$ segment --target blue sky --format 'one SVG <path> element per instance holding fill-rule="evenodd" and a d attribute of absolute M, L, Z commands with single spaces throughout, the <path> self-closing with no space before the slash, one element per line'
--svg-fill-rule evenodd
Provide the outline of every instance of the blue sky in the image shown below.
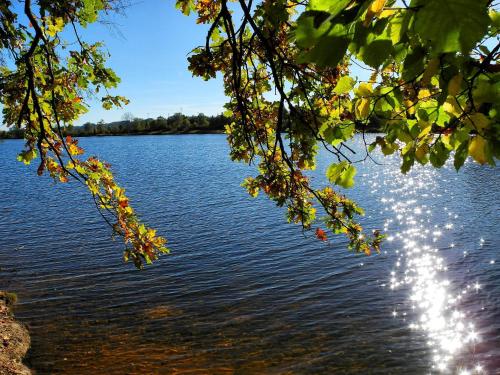
<path fill-rule="evenodd" d="M 106 122 L 120 120 L 125 112 L 129 112 L 138 117 L 150 117 L 165 116 L 178 112 L 189 114 L 197 114 L 201 112 L 209 115 L 221 113 L 226 99 L 223 93 L 222 81 L 219 79 L 206 82 L 192 75 L 187 68 L 187 56 L 193 48 L 204 43 L 207 28 L 203 25 L 197 25 L 194 17 L 187 17 L 175 8 L 175 0 L 145 0 L 140 2 L 136 2 L 127 9 L 125 15 L 114 15 L 108 18 L 114 25 L 93 25 L 84 31 L 83 37 L 89 41 L 103 41 L 111 55 L 108 65 L 123 79 L 116 93 L 127 97 L 131 102 L 125 109 L 105 111 L 98 102 L 92 102 L 90 111 L 77 122 L 81 124 L 87 121 L 96 122 L 102 119 Z"/>
<path fill-rule="evenodd" d="M 130 104 L 120 109 L 104 110 L 99 100 L 88 101 L 91 110 L 76 121 L 76 125 L 103 120 L 109 122 L 121 120 L 126 111 L 140 118 L 167 116 L 177 112 L 181 112 L 188 115 L 202 113 L 209 115 L 221 114 L 226 100 L 221 79 L 206 81 L 192 75 L 188 70 L 187 56 L 193 48 L 204 44 L 208 26 L 197 24 L 195 15 L 187 17 L 175 8 L 175 0 L 130 0 L 131 5 L 125 10 L 125 14 L 112 14 L 105 17 L 105 23 L 92 24 L 86 29 L 81 30 L 81 37 L 88 42 L 103 41 L 111 56 L 108 61 L 108 66 L 114 69 L 122 81 L 118 88 L 110 92 L 130 99 Z M 27 24 L 22 15 L 22 3 L 13 2 L 22 22 Z M 77 40 L 69 30 L 64 33 L 70 43 Z"/>
<path fill-rule="evenodd" d="M 86 29 L 81 29 L 81 38 L 88 42 L 103 41 L 111 56 L 108 61 L 108 66 L 115 70 L 122 81 L 112 93 L 125 96 L 130 100 L 130 104 L 120 109 L 106 110 L 102 108 L 100 100 L 89 100 L 90 110 L 77 121 L 76 125 L 103 120 L 106 122 L 119 121 L 127 111 L 140 118 L 166 116 L 179 112 L 186 114 L 204 113 L 208 115 L 223 113 L 223 106 L 226 101 L 221 78 L 208 81 L 192 76 L 188 69 L 187 55 L 194 48 L 204 43 L 208 26 L 196 24 L 196 16 L 187 17 L 175 8 L 175 0 L 132 0 L 130 6 L 125 10 L 125 14 L 112 14 L 104 18 L 105 23 L 92 24 Z M 14 1 L 14 8 L 20 16 L 20 22 L 27 24 L 22 11 L 22 4 Z M 75 42 L 76 38 L 69 31 L 64 33 L 68 42 Z M 0 112 L 0 129 L 6 129 L 1 122 Z"/>

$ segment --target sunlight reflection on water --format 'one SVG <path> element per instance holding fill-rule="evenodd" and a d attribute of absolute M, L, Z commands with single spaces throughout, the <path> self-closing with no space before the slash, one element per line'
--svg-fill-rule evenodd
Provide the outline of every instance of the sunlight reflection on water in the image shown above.
<path fill-rule="evenodd" d="M 433 197 L 439 196 L 443 191 L 437 192 L 435 181 L 437 177 L 436 171 L 423 168 L 407 177 L 396 172 L 386 171 L 396 188 L 386 190 L 386 196 L 381 199 L 381 204 L 394 213 L 394 218 L 385 220 L 384 229 L 389 235 L 387 241 L 395 241 L 397 257 L 394 267 L 390 274 L 390 289 L 408 288 L 410 310 L 415 318 L 409 320 L 409 328 L 427 336 L 427 343 L 432 353 L 432 369 L 440 373 L 477 374 L 485 373 L 481 363 L 474 363 L 467 368 L 456 364 L 458 356 L 465 351 L 474 351 L 475 346 L 481 339 L 475 329 L 474 324 L 460 308 L 459 304 L 465 294 L 475 291 L 477 293 L 481 286 L 478 282 L 465 288 L 458 293 L 453 293 L 450 289 L 450 282 L 447 278 L 447 265 L 435 244 L 443 235 L 443 231 L 450 230 L 454 227 L 452 220 L 459 218 L 454 212 L 447 212 L 448 222 L 441 226 L 432 223 L 432 209 L 424 203 L 429 194 Z M 395 318 L 401 316 L 406 323 L 407 312 L 401 312 L 395 308 L 392 314 Z M 432 207 L 436 210 L 448 211 L 448 207 Z M 447 246 L 454 248 L 453 242 Z M 467 251 L 462 252 L 467 256 Z"/>

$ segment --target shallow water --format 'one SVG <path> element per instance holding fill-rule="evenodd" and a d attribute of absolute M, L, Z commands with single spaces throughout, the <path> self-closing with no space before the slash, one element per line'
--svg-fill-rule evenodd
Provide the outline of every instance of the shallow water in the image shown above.
<path fill-rule="evenodd" d="M 365 257 L 348 253 L 343 238 L 332 238 L 327 245 L 303 234 L 298 226 L 286 224 L 283 211 L 264 198 L 251 199 L 239 185 L 244 177 L 253 173 L 252 167 L 230 162 L 224 136 L 217 135 L 85 138 L 80 141 L 85 148 L 111 162 L 142 218 L 170 239 L 171 254 L 141 272 L 122 262 L 120 242 L 112 242 L 89 198 L 77 184 L 51 186 L 49 178 L 38 178 L 34 170 L 14 161 L 23 144 L 19 141 L 0 141 L 0 289 L 16 290 L 21 300 L 15 314 L 30 326 L 33 343 L 28 360 L 38 374 L 170 374 L 174 373 L 205 374 L 378 374 L 475 373 L 500 373 L 500 203 L 500 176 L 498 168 L 481 167 L 469 162 L 458 175 L 451 166 L 438 170 L 420 167 L 404 177 L 395 169 L 397 158 L 383 159 L 384 165 L 360 164 L 356 187 L 348 193 L 365 208 L 364 227 L 386 229 L 389 237 L 380 255 Z M 315 184 L 325 183 L 321 173 L 331 160 L 321 154 L 318 171 L 314 173 Z"/>

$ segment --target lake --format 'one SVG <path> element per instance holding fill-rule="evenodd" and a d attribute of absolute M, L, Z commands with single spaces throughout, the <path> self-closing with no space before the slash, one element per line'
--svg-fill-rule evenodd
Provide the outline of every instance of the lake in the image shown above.
<path fill-rule="evenodd" d="M 367 211 L 362 222 L 367 229 L 385 229 L 388 236 L 381 254 L 368 257 L 347 252 L 345 238 L 332 236 L 327 244 L 316 240 L 312 232 L 304 235 L 299 226 L 287 224 L 284 211 L 262 196 L 252 200 L 240 185 L 244 177 L 254 174 L 252 166 L 230 162 L 224 135 L 177 135 L 169 136 L 101 137 L 80 139 L 82 147 L 112 163 L 118 181 L 126 187 L 132 204 L 146 222 L 168 238 L 172 253 L 141 272 L 122 261 L 122 243 L 110 240 L 110 232 L 99 217 L 88 194 L 77 183 L 55 184 L 47 177 L 36 177 L 36 165 L 27 167 L 15 160 L 23 141 L 9 140 L 0 142 L 0 288 L 16 292 L 20 300 L 14 313 L 31 328 L 32 347 L 26 360 L 38 374 L 410 374 L 500 373 L 500 168 L 481 167 L 469 161 L 458 174 L 450 165 L 438 170 L 420 166 L 405 176 L 399 174 L 397 157 L 377 158 L 385 164 L 359 163 L 355 187 L 346 192 Z M 319 156 L 318 170 L 313 173 L 315 185 L 325 184 L 324 170 L 333 160 L 325 153 Z M 357 138 L 352 147 L 360 148 L 361 140 Z"/>

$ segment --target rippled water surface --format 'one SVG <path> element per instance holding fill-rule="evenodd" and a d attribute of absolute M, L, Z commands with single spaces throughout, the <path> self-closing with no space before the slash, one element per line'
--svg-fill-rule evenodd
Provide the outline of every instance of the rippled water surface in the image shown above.
<path fill-rule="evenodd" d="M 250 167 L 229 161 L 224 135 L 193 135 L 182 136 L 82 138 L 83 147 L 113 163 L 119 181 L 125 185 L 138 211 L 147 222 L 169 238 L 173 253 L 141 272 L 122 262 L 120 242 L 113 242 L 84 190 L 75 184 L 57 185 L 14 160 L 22 145 L 20 141 L 0 141 L 0 288 L 16 291 L 21 299 L 15 314 L 30 326 L 33 343 L 28 360 L 38 374 L 426 374 L 500 374 L 500 169 L 467 164 L 459 174 L 449 167 L 438 170 L 420 167 L 403 177 L 397 170 L 397 159 L 383 159 L 385 165 L 360 164 L 356 187 L 348 193 L 365 208 L 364 227 L 385 229 L 388 235 L 382 254 L 369 257 L 350 255 L 342 238 L 332 238 L 328 244 L 321 243 L 295 226 L 286 224 L 283 211 L 262 197 L 251 199 L 239 185 L 242 179 L 253 172 Z M 331 160 L 322 154 L 314 183 L 325 183 L 322 172 Z"/>

